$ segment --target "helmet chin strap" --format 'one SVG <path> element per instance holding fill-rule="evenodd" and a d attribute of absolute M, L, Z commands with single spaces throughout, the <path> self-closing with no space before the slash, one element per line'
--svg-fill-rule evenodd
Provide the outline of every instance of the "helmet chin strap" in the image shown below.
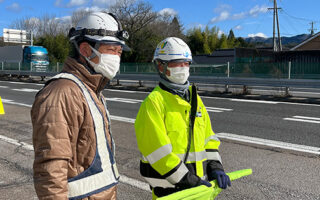
<path fill-rule="evenodd" d="M 79 47 L 76 41 L 73 41 L 73 43 L 80 56 L 82 56 L 84 59 L 85 63 L 84 67 L 85 65 L 85 69 L 86 67 L 88 71 L 92 74 L 96 73 L 93 69 L 89 62 L 88 63 L 87 59 L 91 60 L 92 58 L 96 56 L 96 55 L 92 50 L 92 55 L 89 57 L 85 57 L 85 56 L 81 54 Z"/>
<path fill-rule="evenodd" d="M 90 60 L 98 55 L 96 54 L 93 50 L 91 55 L 92 56 L 86 57 Z M 98 51 L 99 47 L 100 47 L 100 43 L 95 43 L 95 45 L 96 46 L 92 47 Z M 89 45 L 91 46 L 90 43 Z"/>
<path fill-rule="evenodd" d="M 153 62 L 155 63 L 154 64 L 158 73 L 159 73 L 160 77 L 166 79 L 168 81 L 169 81 L 166 77 L 166 73 L 168 70 L 167 71 L 168 67 L 168 62 L 166 62 L 157 60 Z M 161 72 L 159 68 L 159 64 L 160 62 L 163 67 L 163 71 Z"/>
<path fill-rule="evenodd" d="M 95 52 L 93 50 L 91 56 L 85 57 L 85 56 L 81 54 L 80 49 L 76 41 L 74 39 L 73 43 L 75 47 L 79 54 L 80 55 L 85 58 L 85 59 L 87 63 L 88 64 L 87 60 L 86 59 L 86 58 L 90 60 L 95 57 L 97 56 Z M 94 48 L 94 49 L 98 50 L 100 46 L 100 43 L 96 42 Z M 90 43 L 89 45 L 91 46 Z"/>

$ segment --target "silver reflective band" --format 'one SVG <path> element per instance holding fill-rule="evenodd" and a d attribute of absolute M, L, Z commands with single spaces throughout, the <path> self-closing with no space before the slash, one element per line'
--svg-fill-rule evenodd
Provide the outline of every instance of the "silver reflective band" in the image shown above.
<path fill-rule="evenodd" d="M 186 174 L 187 174 L 189 170 L 187 168 L 184 163 L 181 163 L 180 167 L 178 168 L 176 172 L 173 173 L 173 174 L 166 178 L 170 183 L 175 184 L 179 182 L 185 175 Z"/>
<path fill-rule="evenodd" d="M 209 137 L 205 139 L 205 145 L 211 140 L 220 141 L 220 139 L 215 135 L 210 135 Z"/>
<path fill-rule="evenodd" d="M 75 198 L 89 193 L 93 193 L 97 191 L 110 185 L 118 183 L 119 174 L 115 163 L 112 165 L 109 155 L 109 151 L 107 145 L 107 141 L 104 126 L 105 128 L 103 117 L 85 85 L 76 77 L 74 75 L 66 73 L 61 73 L 52 78 L 63 78 L 71 80 L 75 82 L 79 86 L 82 91 L 87 102 L 91 113 L 94 124 L 96 136 L 96 150 L 100 157 L 102 171 L 73 181 L 68 182 L 68 198 Z"/>
<path fill-rule="evenodd" d="M 142 154 L 141 160 L 145 162 L 148 162 L 146 156 L 145 158 Z"/>
<path fill-rule="evenodd" d="M 153 164 L 162 158 L 166 156 L 172 152 L 172 145 L 170 144 L 166 144 L 168 145 L 165 145 L 159 148 L 147 156 L 146 157 L 147 161 L 152 165 Z"/>
<path fill-rule="evenodd" d="M 167 180 L 165 179 L 160 179 L 154 178 L 144 177 L 145 180 L 153 187 L 171 188 L 172 188 L 176 187 Z"/>
<path fill-rule="evenodd" d="M 201 180 L 208 180 L 208 179 L 207 175 L 205 175 L 201 177 Z"/>
<path fill-rule="evenodd" d="M 101 96 L 101 101 L 102 101 L 106 112 L 108 123 L 108 127 L 111 139 L 113 152 L 113 157 L 115 157 L 116 148 L 114 140 L 112 135 L 111 124 L 111 120 L 109 110 L 108 112 L 106 101 L 103 95 L 99 95 Z"/>
<path fill-rule="evenodd" d="M 207 155 L 205 151 L 200 151 L 202 152 L 189 152 L 188 158 L 186 162 L 193 162 L 200 161 L 206 159 L 207 159 Z M 182 160 L 184 159 L 185 155 L 186 154 L 177 154 L 178 157 Z"/>
<path fill-rule="evenodd" d="M 222 160 L 220 155 L 219 152 L 206 152 L 207 156 L 207 159 L 210 160 L 214 160 L 219 161 L 222 165 Z"/>

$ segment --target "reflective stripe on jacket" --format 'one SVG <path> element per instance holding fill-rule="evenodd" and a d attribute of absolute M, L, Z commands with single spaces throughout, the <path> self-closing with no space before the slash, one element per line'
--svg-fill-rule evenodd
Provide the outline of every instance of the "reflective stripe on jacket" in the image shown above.
<path fill-rule="evenodd" d="M 188 143 L 189 125 L 191 105 L 180 97 L 164 90 L 157 86 L 144 101 L 141 106 L 135 122 L 135 128 L 138 147 L 142 155 L 140 170 L 141 174 L 152 187 L 159 187 L 166 188 L 175 187 L 175 184 L 179 182 L 189 170 L 201 178 L 206 179 L 207 172 L 214 169 L 207 163 L 212 160 L 221 163 L 221 158 L 218 149 L 220 144 L 220 140 L 216 136 L 212 130 L 209 116 L 203 103 L 197 94 L 198 103 L 193 135 L 191 141 L 191 146 L 188 158 L 185 165 L 183 162 L 185 156 Z M 191 94 L 191 86 L 189 89 Z"/>
<path fill-rule="evenodd" d="M 33 127 L 33 143 L 35 155 L 33 169 L 34 185 L 37 195 L 40 200 L 64 200 L 68 198 L 68 180 L 83 174 L 89 169 L 96 158 L 97 143 L 93 118 L 90 111 L 89 105 L 82 91 L 74 81 L 66 79 L 58 79 L 48 83 L 37 95 L 31 110 L 32 123 Z M 87 88 L 95 104 L 99 109 L 103 118 L 105 137 L 110 148 L 113 144 L 108 122 L 107 111 L 104 104 L 105 101 L 101 91 L 107 83 L 108 79 L 104 78 L 101 74 L 91 73 L 85 67 L 76 60 L 71 58 L 67 58 L 64 64 L 63 72 L 70 73 L 76 76 Z M 95 194 L 83 198 L 83 200 L 116 200 L 117 186 L 113 186 L 108 189 L 104 189 Z M 104 153 L 108 154 L 108 150 Z"/>
<path fill-rule="evenodd" d="M 118 172 L 114 158 L 114 151 L 113 153 L 107 142 L 105 130 L 105 125 L 102 113 L 96 105 L 86 86 L 75 76 L 69 73 L 60 73 L 51 79 L 62 79 L 60 78 L 68 79 L 74 81 L 78 85 L 82 92 L 88 104 L 92 118 L 94 123 L 96 139 L 97 143 L 95 157 L 89 168 L 84 171 L 80 174 L 75 177 L 68 179 L 68 199 L 76 199 L 83 198 L 107 189 L 113 186 L 118 183 L 119 176 Z M 104 102 L 104 99 L 101 100 Z M 113 139 L 112 142 L 114 144 Z"/>

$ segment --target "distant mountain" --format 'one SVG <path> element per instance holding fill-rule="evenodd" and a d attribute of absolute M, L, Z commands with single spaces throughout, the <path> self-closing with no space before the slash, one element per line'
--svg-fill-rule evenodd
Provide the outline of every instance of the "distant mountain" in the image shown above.
<path fill-rule="evenodd" d="M 288 48 L 296 46 L 298 44 L 299 44 L 311 36 L 310 34 L 301 34 L 299 35 L 298 35 L 290 37 L 284 37 L 286 36 L 281 37 L 281 41 L 283 46 L 288 47 Z M 255 45 L 256 47 L 260 46 L 264 46 L 264 47 L 268 46 L 272 46 L 273 42 L 273 38 L 272 37 L 268 38 L 260 37 L 247 37 L 249 38 L 245 38 L 245 41 Z"/>

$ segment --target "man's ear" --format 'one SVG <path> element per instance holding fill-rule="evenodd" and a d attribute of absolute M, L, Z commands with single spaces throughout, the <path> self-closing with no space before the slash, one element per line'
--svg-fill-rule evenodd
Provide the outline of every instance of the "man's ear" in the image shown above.
<path fill-rule="evenodd" d="M 90 44 L 86 42 L 82 42 L 79 46 L 79 50 L 80 52 L 83 56 L 87 57 L 91 56 L 92 52 L 92 50 L 89 45 Z"/>

